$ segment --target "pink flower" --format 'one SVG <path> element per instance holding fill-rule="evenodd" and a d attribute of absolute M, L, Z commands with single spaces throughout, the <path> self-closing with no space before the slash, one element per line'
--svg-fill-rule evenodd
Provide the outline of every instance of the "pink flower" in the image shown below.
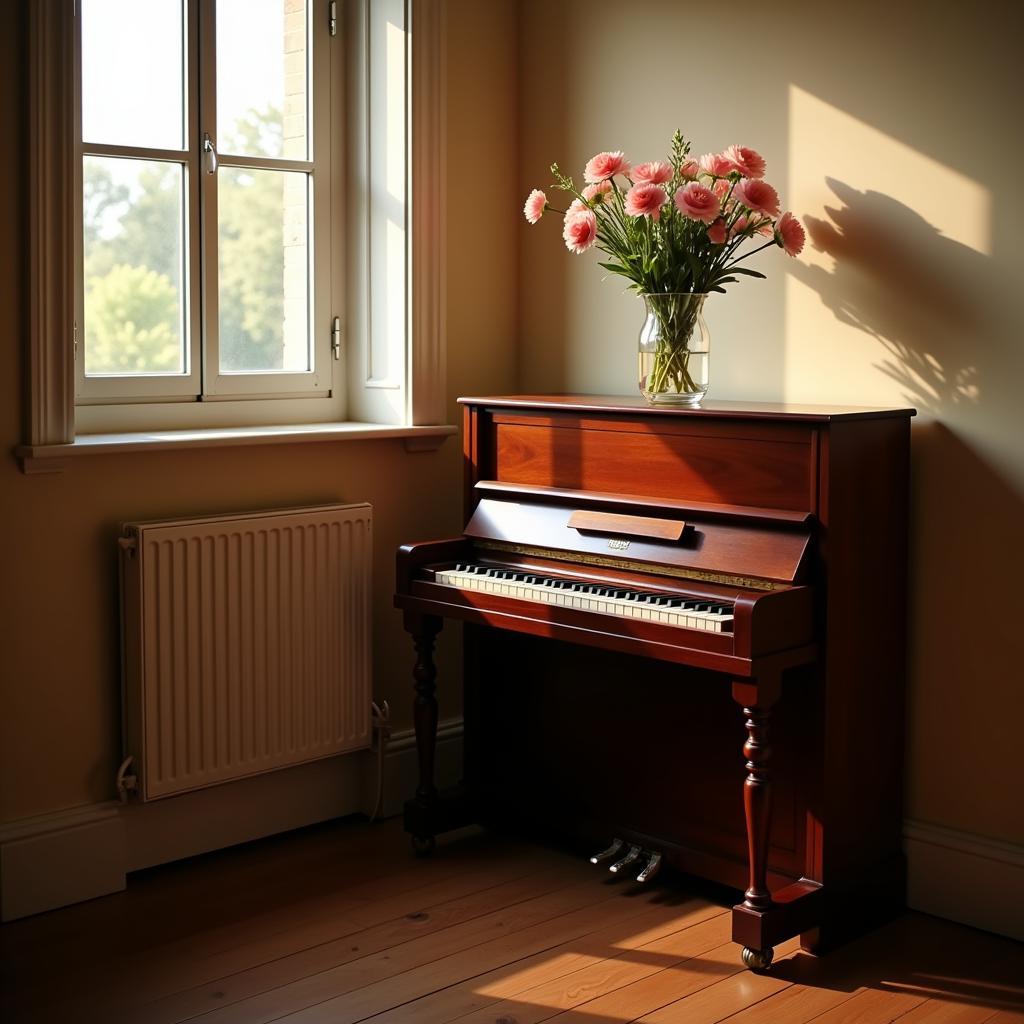
<path fill-rule="evenodd" d="M 725 177 L 738 169 L 725 154 L 708 154 L 700 156 L 699 165 L 701 172 L 716 177 Z"/>
<path fill-rule="evenodd" d="M 795 257 L 803 250 L 806 238 L 804 229 L 800 221 L 787 211 L 780 217 L 775 226 L 774 234 L 776 241 L 785 251 L 788 255 Z"/>
<path fill-rule="evenodd" d="M 731 182 L 726 178 L 722 178 L 714 181 L 711 186 L 712 191 L 723 203 L 729 194 L 732 187 Z"/>
<path fill-rule="evenodd" d="M 723 217 L 719 217 L 707 229 L 708 240 L 717 246 L 725 243 L 727 236 L 726 222 Z"/>
<path fill-rule="evenodd" d="M 689 159 L 680 165 L 680 176 L 685 179 L 692 180 L 696 179 L 701 170 L 697 160 Z"/>
<path fill-rule="evenodd" d="M 597 234 L 597 219 L 593 211 L 585 208 L 575 210 L 570 207 L 565 216 L 563 230 L 563 238 L 568 249 L 575 254 L 581 254 L 594 244 Z"/>
<path fill-rule="evenodd" d="M 574 199 L 570 204 L 566 212 L 567 214 L 579 212 L 587 210 L 588 208 L 587 204 L 582 199 Z"/>
<path fill-rule="evenodd" d="M 628 174 L 630 166 L 622 151 L 613 152 L 601 152 L 590 159 L 585 166 L 584 177 L 588 183 L 595 183 L 611 178 L 617 174 Z"/>
<path fill-rule="evenodd" d="M 677 189 L 674 198 L 675 204 L 680 213 L 689 218 L 711 224 L 717 217 L 720 211 L 720 200 L 710 189 L 696 182 L 691 182 Z"/>
<path fill-rule="evenodd" d="M 752 211 L 775 217 L 779 212 L 779 198 L 775 189 L 760 179 L 743 178 L 736 186 L 733 194 L 738 202 Z"/>
<path fill-rule="evenodd" d="M 631 170 L 630 177 L 635 185 L 646 184 L 652 184 L 659 185 L 669 181 L 673 175 L 672 167 L 667 163 L 660 161 L 655 161 L 637 165 Z"/>
<path fill-rule="evenodd" d="M 661 208 L 667 201 L 667 194 L 659 184 L 645 183 L 633 186 L 625 196 L 625 212 L 633 217 L 649 216 L 656 221 L 660 219 Z"/>
<path fill-rule="evenodd" d="M 736 145 L 732 145 L 724 151 L 723 156 L 730 160 L 738 171 L 746 178 L 763 178 L 766 167 L 765 160 L 753 149 Z"/>
<path fill-rule="evenodd" d="M 606 202 L 606 197 L 612 192 L 612 184 L 608 179 L 594 184 L 588 185 L 583 189 L 582 194 L 585 199 L 594 205 L 600 205 Z"/>
<path fill-rule="evenodd" d="M 534 224 L 538 222 L 546 209 L 547 203 L 547 199 L 545 193 L 535 188 L 529 195 L 524 205 L 523 211 L 525 217 L 529 223 Z"/>
<path fill-rule="evenodd" d="M 734 222 L 730 230 L 730 237 L 734 238 L 745 233 L 749 228 L 751 223 L 749 218 L 744 215 L 740 215 Z"/>

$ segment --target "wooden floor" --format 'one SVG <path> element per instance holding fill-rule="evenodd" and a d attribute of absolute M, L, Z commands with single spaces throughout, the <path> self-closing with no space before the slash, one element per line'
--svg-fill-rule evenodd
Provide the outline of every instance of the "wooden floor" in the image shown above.
<path fill-rule="evenodd" d="M 914 913 L 820 960 L 799 952 L 792 941 L 779 949 L 771 975 L 758 976 L 741 969 L 726 907 L 685 892 L 678 879 L 648 888 L 617 881 L 568 854 L 467 830 L 441 841 L 436 859 L 416 862 L 396 822 L 381 824 L 336 823 L 133 876 L 128 892 L 1 927 L 4 1021 L 244 1024 L 285 1020 L 291 1024 L 404 1024 L 458 1021 L 462 1024 L 610 1024 L 614 1022 L 709 1024 L 720 1021 L 841 1024 L 899 1021 L 903 1024 L 1003 1024 L 1024 1020 L 1024 946 Z"/>

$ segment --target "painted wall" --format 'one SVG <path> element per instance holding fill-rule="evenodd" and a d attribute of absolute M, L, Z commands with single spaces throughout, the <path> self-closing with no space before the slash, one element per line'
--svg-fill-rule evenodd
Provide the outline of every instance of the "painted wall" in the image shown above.
<path fill-rule="evenodd" d="M 408 454 L 397 440 L 106 456 L 77 460 L 61 475 L 23 476 L 9 452 L 21 438 L 26 311 L 24 301 L 24 168 L 11 159 L 0 162 L 0 433 L 0 477 L 0 652 L 0 822 L 110 798 L 120 749 L 116 561 L 118 523 L 125 520 L 343 500 L 367 500 L 374 504 L 376 533 L 374 623 L 375 695 L 392 699 L 396 727 L 409 726 L 411 649 L 391 604 L 394 550 L 400 542 L 445 535 L 460 530 L 461 445 L 451 438 L 437 454 Z M 453 418 L 457 394 L 467 390 L 506 391 L 514 387 L 516 196 L 514 140 L 502 126 L 515 123 L 515 12 L 512 4 L 452 0 L 447 87 L 458 116 L 450 117 L 450 163 L 457 194 L 449 205 L 449 390 Z M 7 154 L 25 153 L 21 5 L 0 4 L 0 120 L 8 128 Z M 486 202 L 496 210 L 488 229 L 499 250 L 482 267 L 474 254 L 476 229 L 472 212 Z M 457 167 L 477 144 L 499 157 L 487 180 L 464 180 Z M 442 682 L 442 715 L 458 713 L 456 686 Z M 452 678 L 454 645 L 448 636 L 441 652 L 442 677 Z M 480 324 L 487 323 L 486 344 L 481 343 Z"/>
<path fill-rule="evenodd" d="M 1024 840 L 1014 708 L 1022 680 L 1016 626 L 1022 616 L 1024 448 L 1022 309 L 1024 194 L 1013 182 L 1024 156 L 1016 103 L 1023 90 L 1017 44 L 1023 24 L 1012 5 L 997 5 L 982 17 L 965 17 L 955 3 L 746 2 L 708 8 L 657 0 L 625 4 L 604 0 L 524 1 L 520 6 L 520 196 L 548 184 L 552 160 L 581 180 L 583 163 L 596 151 L 621 148 L 635 161 L 665 157 L 671 132 L 682 127 L 699 155 L 735 142 L 755 147 L 768 159 L 768 179 L 810 228 L 811 244 L 798 261 L 772 249 L 750 262 L 770 280 L 742 282 L 708 301 L 713 397 L 914 406 L 921 412 L 914 427 L 908 816 L 1011 842 Z M 635 387 L 635 338 L 641 322 L 641 304 L 614 279 L 602 281 L 594 252 L 575 258 L 564 251 L 558 218 L 520 231 L 521 386 L 526 390 L 626 393 Z"/>
<path fill-rule="evenodd" d="M 1024 158 L 1010 103 L 1021 87 L 1012 14 L 964 20 L 950 2 L 924 5 L 739 2 L 717 16 L 671 2 L 448 0 L 449 14 L 449 394 L 526 389 L 625 392 L 632 390 L 639 302 L 599 275 L 593 256 L 569 257 L 554 221 L 529 229 L 517 213 L 528 188 L 547 184 L 552 159 L 577 174 L 593 151 L 622 147 L 636 160 L 660 157 L 672 129 L 682 126 L 701 152 L 739 141 L 761 150 L 785 202 L 811 226 L 813 242 L 799 262 L 771 250 L 754 264 L 771 276 L 709 302 L 715 394 L 736 398 L 916 405 L 922 413 L 915 425 L 909 815 L 1012 842 L 1024 839 L 1015 775 L 1014 703 L 1021 678 L 1010 631 L 1023 610 L 1013 587 L 1024 566 L 1019 542 L 1024 472 L 1016 388 L 1024 370 L 1019 293 L 1024 260 L 1012 234 L 1022 220 L 1022 193 L 1002 185 Z M 10 456 L 0 458 L 0 708 L 0 822 L 108 798 L 119 745 L 115 537 L 120 520 L 329 500 L 370 500 L 377 508 L 376 694 L 392 698 L 400 727 L 407 723 L 407 643 L 389 603 L 393 548 L 402 540 L 458 530 L 462 457 L 453 440 L 435 454 L 408 455 L 396 441 L 102 457 L 75 462 L 64 475 L 23 477 Z M 0 449 L 8 452 L 21 436 L 24 333 L 24 168 L 0 161 Z M 8 126 L 10 153 L 24 152 L 22 37 L 18 5 L 0 5 L 0 122 Z M 455 667 L 450 636 L 442 649 L 442 673 Z M 454 687 L 447 688 L 441 714 L 456 707 Z"/>

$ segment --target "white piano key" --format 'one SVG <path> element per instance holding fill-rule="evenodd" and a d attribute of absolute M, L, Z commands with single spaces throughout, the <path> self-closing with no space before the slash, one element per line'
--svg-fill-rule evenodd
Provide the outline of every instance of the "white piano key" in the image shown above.
<path fill-rule="evenodd" d="M 725 625 L 731 623 L 733 617 L 731 613 L 665 608 L 642 601 L 583 593 L 556 586 L 553 579 L 537 583 L 495 578 L 493 574 L 500 570 L 481 571 L 474 572 L 467 569 L 440 570 L 435 577 L 438 582 L 452 586 L 522 600 L 656 622 L 686 628 L 717 632 L 727 631 Z"/>

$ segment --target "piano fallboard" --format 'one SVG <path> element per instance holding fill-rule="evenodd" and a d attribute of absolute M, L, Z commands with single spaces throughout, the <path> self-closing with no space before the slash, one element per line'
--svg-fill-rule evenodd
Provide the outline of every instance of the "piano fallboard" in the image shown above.
<path fill-rule="evenodd" d="M 552 502 L 544 492 L 533 498 L 526 491 L 508 493 L 502 498 L 482 497 L 465 529 L 465 535 L 481 543 L 513 550 L 525 546 L 532 550 L 545 549 L 568 561 L 604 561 L 611 567 L 626 565 L 650 572 L 722 579 L 732 576 L 752 587 L 770 589 L 772 583 L 793 583 L 805 572 L 812 527 L 805 519 L 729 521 L 704 510 L 633 505 L 626 513 L 608 513 L 609 502 L 592 494 L 564 492 L 562 501 Z M 673 525 L 679 530 L 678 536 L 659 538 L 651 536 L 655 530 Z"/>
<path fill-rule="evenodd" d="M 395 598 L 395 606 L 409 612 L 447 617 L 512 631 L 609 649 L 725 673 L 732 677 L 749 678 L 765 668 L 780 669 L 812 661 L 815 655 L 812 618 L 813 596 L 809 587 L 776 585 L 772 590 L 746 588 L 655 573 L 643 574 L 606 564 L 596 566 L 560 559 L 508 555 L 466 539 L 405 546 L 401 551 L 402 580 Z M 639 618 L 626 618 L 597 611 L 557 606 L 439 583 L 436 574 L 465 563 L 478 563 L 618 587 L 625 585 L 646 591 L 728 603 L 733 609 L 733 623 L 729 632 L 713 632 Z"/>

